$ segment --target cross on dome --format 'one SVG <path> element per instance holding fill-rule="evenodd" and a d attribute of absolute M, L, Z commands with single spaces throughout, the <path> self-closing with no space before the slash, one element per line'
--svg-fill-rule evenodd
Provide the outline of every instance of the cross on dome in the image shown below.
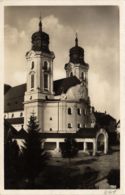
<path fill-rule="evenodd" d="M 76 32 L 75 45 L 76 46 L 78 46 L 78 36 L 77 32 Z"/>
<path fill-rule="evenodd" d="M 39 19 L 40 20 L 39 25 L 39 31 L 42 31 L 42 26 L 41 17 L 41 13 Z"/>

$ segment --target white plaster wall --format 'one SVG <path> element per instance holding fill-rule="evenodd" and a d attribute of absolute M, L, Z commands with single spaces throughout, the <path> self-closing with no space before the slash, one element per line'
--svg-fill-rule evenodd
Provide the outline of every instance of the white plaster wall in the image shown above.
<path fill-rule="evenodd" d="M 27 103 L 25 106 L 25 129 L 27 124 L 30 116 L 32 112 L 34 112 L 38 119 L 41 131 L 46 132 L 76 132 L 78 129 L 78 123 L 82 125 L 80 126 L 83 127 L 85 126 L 85 118 L 83 112 L 84 108 L 84 104 L 77 103 L 75 102 L 58 101 L 56 102 L 48 102 L 38 103 L 40 104 L 34 102 L 34 103 L 28 105 Z M 70 116 L 68 113 L 68 108 L 70 107 L 72 111 L 72 113 Z M 81 115 L 78 115 L 77 110 L 79 107 L 81 110 Z M 72 128 L 68 128 L 68 123 L 71 123 Z M 52 121 L 51 119 L 52 117 Z"/>
<path fill-rule="evenodd" d="M 86 122 L 86 119 L 84 113 L 84 109 L 85 105 L 80 103 L 72 102 L 61 101 L 59 102 L 44 103 L 43 110 L 43 125 L 44 123 L 43 130 L 45 132 L 76 132 L 78 129 L 78 122 L 80 125 L 80 127 L 84 127 Z M 72 112 L 72 113 L 70 116 L 68 113 L 68 108 L 71 108 Z M 77 110 L 78 108 L 81 109 L 81 113 L 79 116 Z M 71 128 L 68 128 L 68 123 L 72 124 L 71 125 Z M 49 119 L 52 118 L 52 120 Z M 52 130 L 49 129 L 52 128 Z"/>
<path fill-rule="evenodd" d="M 44 103 L 43 108 L 43 122 L 44 120 L 43 125 L 44 132 L 58 132 L 58 103 Z M 50 127 L 52 130 L 53 131 L 50 131 Z M 49 119 L 52 118 L 52 120 Z"/>
<path fill-rule="evenodd" d="M 88 98 L 88 94 L 85 86 L 82 85 L 84 84 L 79 84 L 77 85 L 72 87 L 67 91 L 66 95 L 68 100 L 72 100 L 79 101 L 81 99 L 83 99 L 87 100 Z"/>
<path fill-rule="evenodd" d="M 34 72 L 35 78 L 34 90 L 39 90 L 44 91 L 44 82 L 43 84 L 44 80 L 43 81 L 44 68 L 43 70 L 44 61 L 47 61 L 49 64 L 49 68 L 50 72 L 48 73 L 49 77 L 49 82 L 48 87 L 49 85 L 48 91 L 52 93 L 53 93 L 53 65 L 54 53 L 50 54 L 45 54 L 41 52 L 38 52 L 30 51 L 28 55 L 26 56 L 27 62 L 26 70 L 27 72 L 27 91 L 31 91 L 31 73 Z M 32 61 L 34 61 L 34 69 L 31 69 Z"/>
<path fill-rule="evenodd" d="M 17 131 L 20 131 L 22 127 L 23 124 L 16 124 L 12 125 Z"/>
<path fill-rule="evenodd" d="M 24 117 L 24 112 L 25 111 L 21 110 L 20 111 L 8 112 L 5 113 L 4 116 L 7 120 L 7 118 L 16 118 L 20 117 L 20 113 L 23 113 L 23 116 L 21 117 Z M 14 114 L 14 117 L 12 117 L 12 114 Z M 5 117 L 5 116 L 6 116 L 7 117 Z"/>

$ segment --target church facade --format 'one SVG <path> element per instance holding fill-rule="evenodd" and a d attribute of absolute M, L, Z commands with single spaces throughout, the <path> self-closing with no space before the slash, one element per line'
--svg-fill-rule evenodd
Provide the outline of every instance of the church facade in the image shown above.
<path fill-rule="evenodd" d="M 105 129 L 99 131 L 94 129 L 95 123 L 95 118 L 92 109 L 88 92 L 88 74 L 89 66 L 84 60 L 84 49 L 79 46 L 77 34 L 76 36 L 74 45 L 69 51 L 69 62 L 64 65 L 64 68 L 66 73 L 66 77 L 58 80 L 53 81 L 53 70 L 55 54 L 49 48 L 49 36 L 47 33 L 43 32 L 41 19 L 39 23 L 39 28 L 37 32 L 33 33 L 31 38 L 32 44 L 31 50 L 26 53 L 26 58 L 27 62 L 26 69 L 26 83 L 14 87 L 6 86 L 5 99 L 5 113 L 4 117 L 15 129 L 19 130 L 23 127 L 26 131 L 27 126 L 30 116 L 34 113 L 38 120 L 41 134 L 45 135 L 47 140 L 51 142 L 56 142 L 59 148 L 59 137 L 63 141 L 66 134 L 73 134 L 77 133 L 81 129 L 83 133 L 76 136 L 78 141 L 84 144 L 83 149 L 87 148 L 86 147 L 86 142 L 90 142 L 93 143 L 94 151 L 94 155 L 96 152 L 97 137 L 102 133 L 104 137 L 105 147 L 104 151 L 106 154 L 108 149 L 107 142 L 108 138 Z"/>
<path fill-rule="evenodd" d="M 41 132 L 76 132 L 80 128 L 91 127 L 93 122 L 91 110 L 90 101 L 88 94 L 88 72 L 89 66 L 84 60 L 84 50 L 78 44 L 78 39 L 76 36 L 75 42 L 75 46 L 70 49 L 69 58 L 69 62 L 64 66 L 66 73 L 66 78 L 61 79 L 59 80 L 53 81 L 53 70 L 55 54 L 49 50 L 49 35 L 42 31 L 42 24 L 40 20 L 39 25 L 39 31 L 34 33 L 32 36 L 32 46 L 31 50 L 26 53 L 26 58 L 27 62 L 26 69 L 26 74 L 27 80 L 23 90 L 24 98 L 22 103 L 24 104 L 23 109 L 15 111 L 10 109 L 10 113 L 5 108 L 5 112 L 7 118 L 16 118 L 21 116 L 21 111 L 24 118 L 24 129 L 26 129 L 30 115 L 34 112 L 39 122 Z M 21 126 L 15 124 L 15 127 L 21 128 Z M 12 101 L 16 101 L 11 99 L 11 102 L 5 102 L 12 104 Z M 11 89 L 7 92 L 9 93 L 13 90 Z M 21 86 L 15 88 L 20 88 L 22 91 Z M 9 94 L 6 95 L 9 96 Z"/>

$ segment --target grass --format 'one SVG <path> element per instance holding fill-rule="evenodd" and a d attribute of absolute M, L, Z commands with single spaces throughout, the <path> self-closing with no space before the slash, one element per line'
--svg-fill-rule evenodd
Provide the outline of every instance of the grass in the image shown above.
<path fill-rule="evenodd" d="M 114 146 L 110 151 L 109 154 L 105 155 L 93 156 L 89 156 L 85 154 L 81 153 L 79 153 L 77 157 L 70 159 L 60 157 L 51 158 L 48 160 L 48 164 L 44 167 L 43 171 L 39 174 L 37 178 L 35 178 L 34 183 L 31 187 L 29 184 L 27 180 L 23 179 L 18 182 L 14 189 L 91 189 L 95 188 L 95 185 L 96 181 L 101 180 L 107 176 L 110 170 L 115 169 L 120 169 L 119 167 L 120 162 L 119 151 L 119 147 Z"/>
<path fill-rule="evenodd" d="M 50 189 L 89 189 L 94 188 L 94 185 L 95 181 L 101 180 L 102 178 L 106 177 L 111 169 L 119 169 L 119 151 L 118 147 L 114 147 L 109 154 L 105 155 L 96 156 L 96 157 L 84 155 L 85 154 L 81 153 L 76 157 L 69 160 L 70 159 L 60 157 L 56 157 L 49 160 L 47 167 L 44 170 L 42 174 L 38 177 L 36 182 L 37 184 L 37 188 Z"/>

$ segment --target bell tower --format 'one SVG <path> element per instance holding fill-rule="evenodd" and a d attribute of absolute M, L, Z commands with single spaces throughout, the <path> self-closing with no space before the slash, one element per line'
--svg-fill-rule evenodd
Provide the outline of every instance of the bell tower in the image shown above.
<path fill-rule="evenodd" d="M 30 116 L 33 111 L 38 119 L 39 123 L 41 123 L 42 113 L 42 103 L 47 99 L 53 99 L 54 95 L 53 94 L 53 61 L 55 57 L 55 56 L 53 52 L 49 50 L 49 35 L 42 30 L 42 26 L 41 17 L 39 23 L 38 31 L 34 33 L 33 34 L 31 38 L 32 45 L 31 50 L 26 53 L 26 59 L 27 61 L 26 70 L 27 84 L 26 82 L 27 88 L 25 94 L 24 103 L 25 119 L 24 123 L 25 127 L 25 129 L 28 122 Z M 41 130 L 42 128 L 41 124 L 40 126 Z"/>
<path fill-rule="evenodd" d="M 86 62 L 85 64 L 84 57 L 84 49 L 78 45 L 78 37 L 76 32 L 75 45 L 75 46 L 70 49 L 69 54 L 69 63 L 65 64 L 66 76 L 66 77 L 75 76 L 82 82 L 84 82 L 87 86 L 88 84 L 88 72 L 89 66 Z"/>
<path fill-rule="evenodd" d="M 85 92 L 86 100 L 88 97 L 88 72 L 89 66 L 84 60 L 84 50 L 83 48 L 79 46 L 77 33 L 76 32 L 75 42 L 75 46 L 70 49 L 69 54 L 69 62 L 66 64 L 65 65 L 66 77 L 70 77 L 75 76 L 81 81 L 81 93 Z M 83 96 L 84 98 L 84 95 Z"/>

